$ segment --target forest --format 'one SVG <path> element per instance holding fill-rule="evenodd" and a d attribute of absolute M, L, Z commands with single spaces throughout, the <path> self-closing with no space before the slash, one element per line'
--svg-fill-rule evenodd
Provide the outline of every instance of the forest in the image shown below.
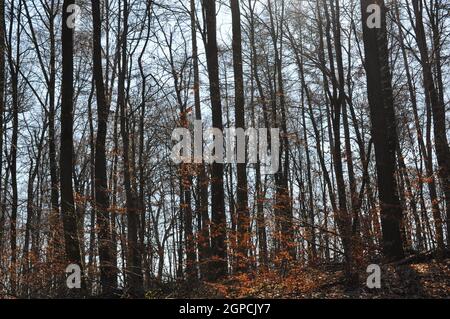
<path fill-rule="evenodd" d="M 0 299 L 104 298 L 153 299 L 176 298 L 268 298 L 272 299 L 357 298 L 449 298 L 450 292 L 450 89 L 450 2 L 445 0 L 0 0 Z M 382 276 L 376 288 L 370 285 L 371 269 Z M 221 134 L 229 127 L 237 135 Z"/>

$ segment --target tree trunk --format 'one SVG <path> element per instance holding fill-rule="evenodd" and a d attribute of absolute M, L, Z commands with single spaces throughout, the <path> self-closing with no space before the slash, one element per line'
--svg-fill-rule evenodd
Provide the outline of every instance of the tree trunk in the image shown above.
<path fill-rule="evenodd" d="M 388 58 L 388 44 L 386 26 L 386 8 L 383 1 L 367 0 L 361 0 L 364 44 L 366 56 L 365 63 L 367 75 L 367 86 L 371 117 L 373 138 L 375 150 L 382 226 L 383 240 L 383 251 L 387 260 L 400 260 L 404 255 L 400 229 L 402 217 L 402 212 L 395 177 L 397 139 L 391 75 Z M 369 17 L 368 8 L 369 4 L 381 4 L 381 29 L 369 28 L 367 22 Z"/>
<path fill-rule="evenodd" d="M 125 82 L 128 70 L 127 56 L 128 14 L 129 16 L 128 5 L 128 0 L 123 2 L 123 29 L 121 42 L 121 56 L 122 62 L 118 85 L 118 102 L 120 105 L 120 123 L 123 148 L 123 171 L 126 200 L 127 223 L 128 228 L 127 245 L 127 277 L 128 293 L 133 297 L 140 297 L 143 293 L 143 280 L 142 276 L 140 251 L 138 245 L 138 229 L 139 219 L 137 203 L 137 197 L 133 188 L 132 184 L 129 137 L 130 138 L 127 101 Z"/>
<path fill-rule="evenodd" d="M 212 166 L 211 181 L 211 204 L 212 210 L 211 233 L 211 256 L 212 262 L 210 263 L 211 279 L 216 280 L 220 279 L 227 275 L 227 267 L 226 220 L 224 197 L 223 175 L 224 171 L 222 163 L 213 162 Z M 207 39 L 206 46 L 206 54 L 210 91 L 210 95 L 212 110 L 212 123 L 214 128 L 223 131 L 222 114 L 222 107 L 220 89 L 219 74 L 218 51 L 216 29 L 216 0 L 211 0 L 203 2 L 203 6 L 206 22 Z"/>
<path fill-rule="evenodd" d="M 101 34 L 101 28 L 102 22 L 100 8 L 100 2 L 92 0 L 93 32 L 93 72 L 96 88 L 97 114 L 98 118 L 97 133 L 95 145 L 95 195 L 96 221 L 98 229 L 98 243 L 100 267 L 100 281 L 102 288 L 102 294 L 109 297 L 117 287 L 117 275 L 116 271 L 112 266 L 111 241 L 110 226 L 108 181 L 107 183 L 106 143 L 107 125 L 109 113 L 109 107 L 105 95 L 105 88 L 103 76 L 102 59 Z"/>
<path fill-rule="evenodd" d="M 18 131 L 19 103 L 19 68 L 20 49 L 18 43 L 14 49 L 16 54 L 14 55 L 12 40 L 13 28 L 13 17 L 17 17 L 17 24 L 20 25 L 20 21 L 21 13 L 20 9 L 22 1 L 20 1 L 17 9 L 13 2 L 11 5 L 11 18 L 9 36 L 9 52 L 8 56 L 11 80 L 11 90 L 12 106 L 11 110 L 12 116 L 12 132 L 10 150 L 10 168 L 12 191 L 10 225 L 10 245 L 11 261 L 10 270 L 11 274 L 10 278 L 11 288 L 11 294 L 15 296 L 17 283 L 17 223 L 18 201 L 17 168 Z M 20 27 L 17 25 L 16 36 L 18 38 L 20 34 Z"/>
<path fill-rule="evenodd" d="M 198 179 L 196 188 L 199 199 L 198 199 L 196 207 L 196 215 L 198 216 L 200 225 L 197 237 L 199 268 L 201 277 L 207 277 L 208 268 L 207 264 L 210 252 L 210 235 L 209 231 L 210 223 L 208 211 L 208 182 L 204 163 L 203 162 L 197 166 Z M 194 78 L 194 93 L 195 117 L 197 121 L 201 121 L 202 119 L 200 93 L 200 81 L 198 56 L 196 16 L 196 11 L 195 0 L 190 0 L 191 31 L 193 68 Z"/>
<path fill-rule="evenodd" d="M 248 255 L 250 247 L 250 215 L 248 205 L 248 195 L 247 182 L 246 163 L 237 163 L 237 203 L 236 207 L 238 242 L 237 271 L 242 271 L 244 272 L 248 270 Z M 244 92 L 243 73 L 242 50 L 241 20 L 240 13 L 240 5 L 238 0 L 230 0 L 231 12 L 232 12 L 233 54 L 234 79 L 235 89 L 235 123 L 236 129 L 242 128 L 245 132 L 246 127 L 245 122 L 245 105 Z"/>
<path fill-rule="evenodd" d="M 6 38 L 6 34 L 5 27 L 6 29 L 5 16 L 5 5 L 4 0 L 0 0 L 0 203 L 3 203 L 2 196 L 3 192 L 2 191 L 6 184 L 3 183 L 3 154 L 4 116 L 5 102 L 4 104 L 5 88 L 5 70 Z M 4 209 L 3 205 L 0 205 L 0 255 L 3 255 L 3 246 L 4 224 L 5 217 L 4 214 Z M 0 266 L 3 266 L 3 261 L 0 261 Z"/>
<path fill-rule="evenodd" d="M 422 0 L 412 0 L 415 17 L 415 31 L 417 44 L 419 49 L 423 75 L 423 80 L 426 96 L 430 103 L 433 117 L 433 123 L 436 154 L 439 167 L 438 172 L 444 192 L 447 205 L 447 219 L 448 221 L 450 210 L 450 151 L 447 138 L 445 108 L 443 101 L 441 101 L 433 76 L 432 65 L 430 61 L 423 19 L 423 4 Z M 443 254 L 444 246 L 442 219 L 440 212 L 434 209 L 433 216 L 435 220 L 436 234 L 436 238 L 440 254 Z M 428 157 L 432 155 L 429 151 Z"/>

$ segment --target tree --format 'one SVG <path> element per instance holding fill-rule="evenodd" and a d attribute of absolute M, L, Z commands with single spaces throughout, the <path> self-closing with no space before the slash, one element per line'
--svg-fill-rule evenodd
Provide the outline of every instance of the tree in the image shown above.
<path fill-rule="evenodd" d="M 447 138 L 447 133 L 445 119 L 445 104 L 442 97 L 441 98 L 433 74 L 426 37 L 425 28 L 423 22 L 423 0 L 413 0 L 412 2 L 415 18 L 415 25 L 414 29 L 416 36 L 416 40 L 419 50 L 423 77 L 423 81 L 426 97 L 426 103 L 430 104 L 433 117 L 433 123 L 436 154 L 439 167 L 438 172 L 441 181 L 447 208 L 447 221 L 449 220 L 450 210 L 450 150 Z M 433 213 L 436 225 L 436 237 L 441 256 L 444 249 L 444 242 L 442 224 L 442 219 L 438 209 L 434 209 Z M 436 70 L 441 70 L 440 50 L 441 46 L 436 26 L 432 32 L 436 40 L 434 43 Z M 432 15 L 435 19 L 438 18 L 433 10 Z M 449 232 L 447 228 L 447 241 Z M 436 80 L 439 81 L 439 75 Z M 430 151 L 429 156 L 432 156 Z"/>
<path fill-rule="evenodd" d="M 12 189 L 11 215 L 10 218 L 10 238 L 11 260 L 11 290 L 12 294 L 16 293 L 17 278 L 16 274 L 17 260 L 17 224 L 18 202 L 17 154 L 18 150 L 19 118 L 19 106 L 20 102 L 19 97 L 19 68 L 21 56 L 19 42 L 17 42 L 15 47 L 13 43 L 13 33 L 18 39 L 21 33 L 21 29 L 18 25 L 14 33 L 13 25 L 14 19 L 11 17 L 8 39 L 8 59 L 12 90 L 11 89 L 12 103 L 12 132 L 10 150 L 10 169 Z M 20 24 L 21 18 L 21 11 L 22 1 L 19 1 L 16 8 L 14 0 L 11 5 L 10 14 L 11 16 L 17 16 L 17 23 Z"/>
<path fill-rule="evenodd" d="M 280 167 L 279 171 L 275 175 L 275 181 L 276 189 L 274 210 L 275 214 L 277 230 L 278 252 L 281 256 L 283 271 L 287 268 L 288 261 L 296 259 L 296 249 L 293 243 L 294 237 L 292 205 L 289 187 L 289 164 L 290 160 L 289 151 L 289 139 L 288 141 L 286 98 L 284 87 L 283 68 L 283 43 L 282 38 L 278 36 L 284 34 L 284 26 L 283 21 L 286 13 L 284 0 L 277 3 L 267 0 L 267 8 L 270 23 L 268 29 L 273 48 L 274 56 L 274 61 L 273 86 L 271 89 L 272 125 L 281 127 L 281 145 L 279 157 Z"/>
<path fill-rule="evenodd" d="M 259 96 L 259 103 L 262 108 L 264 125 L 268 128 L 269 127 L 268 113 L 269 113 L 267 100 L 258 71 L 258 53 L 256 48 L 255 33 L 255 26 L 256 22 L 255 15 L 256 0 L 253 4 L 250 0 L 248 2 L 248 8 L 249 14 L 247 15 L 247 19 L 249 27 L 249 42 L 251 54 L 252 77 L 256 83 L 257 89 Z M 262 269 L 268 265 L 268 250 L 266 226 L 266 219 L 264 215 L 264 209 L 263 205 L 264 197 L 263 186 L 261 180 L 261 165 L 259 160 L 255 167 L 256 175 L 255 188 L 257 205 L 257 229 L 259 249 L 259 262 Z M 256 116 L 253 105 L 252 103 L 253 122 L 256 122 L 255 118 Z"/>
<path fill-rule="evenodd" d="M 73 61 L 74 53 L 73 42 L 74 30 L 68 24 L 71 8 L 74 4 L 74 0 L 65 0 L 63 4 L 62 42 L 62 81 L 61 128 L 60 163 L 61 199 L 61 209 L 65 238 L 65 248 L 67 261 L 78 265 L 81 267 L 83 264 L 81 260 L 80 249 L 77 226 L 77 218 L 75 210 L 72 181 L 73 163 L 73 91 Z"/>
<path fill-rule="evenodd" d="M 110 221 L 109 212 L 109 198 L 107 178 L 106 155 L 106 142 L 107 126 L 109 111 L 109 106 L 106 99 L 103 75 L 102 58 L 101 31 L 102 22 L 100 8 L 100 1 L 92 1 L 93 31 L 93 72 L 96 88 L 98 123 L 95 147 L 95 194 L 96 216 L 98 231 L 100 270 L 100 280 L 102 287 L 103 295 L 110 296 L 117 287 L 117 277 L 116 270 L 111 266 L 113 265 L 111 247 Z"/>
<path fill-rule="evenodd" d="M 143 288 L 140 252 L 138 245 L 138 233 L 139 219 L 137 203 L 137 197 L 131 181 L 132 177 L 130 154 L 130 135 L 128 119 L 129 113 L 127 113 L 128 105 L 125 83 L 128 71 L 128 54 L 127 50 L 128 32 L 128 26 L 129 6 L 128 1 L 123 1 L 123 27 L 121 41 L 121 66 L 118 85 L 118 101 L 120 108 L 120 124 L 123 147 L 122 155 L 123 161 L 123 175 L 126 200 L 126 207 L 128 228 L 127 243 L 127 283 L 130 295 L 137 298 L 143 294 Z"/>
<path fill-rule="evenodd" d="M 212 281 L 224 277 L 227 273 L 227 255 L 226 232 L 226 221 L 224 197 L 223 174 L 224 171 L 222 163 L 213 162 L 212 166 L 211 175 L 211 207 L 212 211 L 211 226 L 211 257 L 212 261 L 209 268 Z M 218 51 L 216 29 L 216 0 L 203 1 L 204 16 L 206 20 L 206 55 L 208 71 L 210 96 L 212 111 L 212 121 L 213 127 L 222 131 L 223 130 L 222 115 L 222 107 L 220 89 L 219 74 Z"/>
<path fill-rule="evenodd" d="M 238 247 L 238 271 L 248 271 L 248 255 L 250 247 L 250 217 L 248 205 L 248 196 L 246 163 L 237 163 L 237 213 Z M 243 129 L 245 132 L 245 110 L 244 87 L 243 72 L 241 22 L 239 0 L 230 0 L 232 15 L 233 51 L 234 82 L 235 84 L 235 121 L 236 129 Z"/>
<path fill-rule="evenodd" d="M 372 136 L 374 143 L 377 173 L 383 237 L 383 251 L 387 260 L 397 260 L 402 258 L 404 254 L 400 228 L 402 217 L 402 209 L 400 203 L 395 175 L 397 135 L 392 86 L 392 78 L 388 58 L 388 45 L 386 25 L 386 8 L 384 1 L 362 0 L 361 4 L 365 55 L 365 65 L 367 76 L 367 87 L 372 127 Z M 369 6 L 375 4 L 381 7 L 381 28 L 370 28 L 368 24 L 370 13 Z"/>
<path fill-rule="evenodd" d="M 3 137 L 4 133 L 3 129 L 4 125 L 4 111 L 5 107 L 4 103 L 5 89 L 5 61 L 6 47 L 5 30 L 6 26 L 5 19 L 5 5 L 4 0 L 0 0 L 0 202 L 2 202 L 1 196 L 2 190 L 5 187 L 3 183 Z M 1 204 L 0 211 L 0 253 L 2 252 L 3 248 L 4 222 L 5 218 L 4 213 L 4 208 Z"/>
<path fill-rule="evenodd" d="M 198 231 L 197 238 L 199 261 L 200 276 L 204 278 L 208 278 L 208 262 L 210 254 L 210 233 L 209 229 L 210 225 L 210 220 L 208 210 L 208 180 L 204 161 L 202 159 L 202 163 L 197 165 L 197 172 L 198 176 L 196 190 L 198 197 L 195 209 L 198 221 Z M 194 81 L 193 85 L 194 91 L 195 120 L 202 122 L 202 115 L 200 93 L 200 83 L 199 64 L 197 38 L 197 24 L 195 0 L 190 0 L 191 35 L 192 45 L 192 62 Z"/>

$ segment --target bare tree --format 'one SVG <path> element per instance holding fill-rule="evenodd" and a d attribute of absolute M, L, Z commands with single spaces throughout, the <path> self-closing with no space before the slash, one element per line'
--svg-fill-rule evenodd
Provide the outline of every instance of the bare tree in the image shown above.
<path fill-rule="evenodd" d="M 230 0 L 232 15 L 233 51 L 234 80 L 235 84 L 235 120 L 236 128 L 245 130 L 245 110 L 244 87 L 243 71 L 242 50 L 241 17 L 239 0 Z M 250 246 L 250 217 L 248 205 L 248 194 L 246 164 L 244 163 L 237 163 L 237 214 L 238 246 L 239 255 L 238 258 L 238 271 L 248 271 L 248 257 Z"/>
<path fill-rule="evenodd" d="M 102 22 L 99 1 L 92 1 L 93 29 L 93 70 L 96 88 L 98 123 L 95 147 L 95 194 L 96 216 L 98 229 L 100 269 L 100 279 L 104 295 L 108 296 L 116 289 L 117 283 L 117 277 L 116 270 L 112 267 L 111 238 L 110 230 L 109 203 L 109 196 L 107 184 L 106 149 L 106 143 L 107 125 L 109 114 L 109 107 L 105 95 L 102 61 L 101 28 Z"/>
<path fill-rule="evenodd" d="M 395 115 L 393 102 L 392 79 L 388 58 L 388 46 L 386 28 L 386 7 L 383 0 L 380 4 L 381 12 L 381 28 L 369 28 L 368 21 L 370 16 L 368 8 L 370 4 L 378 4 L 380 3 L 372 0 L 362 0 L 361 4 L 365 51 L 366 55 L 365 64 L 367 75 L 367 88 L 371 115 L 372 129 L 372 134 L 375 150 L 382 224 L 383 230 L 383 251 L 387 260 L 400 260 L 404 255 L 400 228 L 402 213 L 395 176 L 397 139 Z"/>
<path fill-rule="evenodd" d="M 227 273 L 227 255 L 226 232 L 226 221 L 224 197 L 223 174 L 223 164 L 215 162 L 212 164 L 211 177 L 211 207 L 212 211 L 211 226 L 211 257 L 213 260 L 210 264 L 209 271 L 212 279 L 218 279 L 224 277 Z M 210 96 L 212 111 L 212 120 L 214 128 L 223 130 L 221 97 L 219 79 L 219 74 L 218 51 L 216 29 L 216 1 L 203 1 L 203 6 L 206 28 L 206 57 L 207 61 L 210 91 Z"/>

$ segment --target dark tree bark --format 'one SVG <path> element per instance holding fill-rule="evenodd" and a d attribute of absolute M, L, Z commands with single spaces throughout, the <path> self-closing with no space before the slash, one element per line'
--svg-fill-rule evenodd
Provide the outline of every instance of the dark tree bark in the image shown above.
<path fill-rule="evenodd" d="M 283 20 L 285 16 L 285 5 L 284 0 L 280 2 L 281 15 L 276 21 L 275 17 L 277 4 L 272 4 L 271 0 L 267 0 L 267 5 L 270 21 L 269 30 L 272 42 L 274 53 L 274 74 L 272 96 L 272 116 L 273 124 L 280 125 L 281 130 L 280 165 L 280 169 L 275 175 L 276 192 L 275 199 L 275 212 L 278 228 L 278 236 L 280 247 L 280 252 L 287 257 L 282 258 L 282 262 L 283 272 L 286 268 L 288 259 L 295 260 L 296 256 L 295 246 L 292 244 L 294 240 L 294 236 L 292 208 L 291 198 L 289 192 L 288 178 L 289 172 L 289 149 L 286 112 L 286 98 L 284 89 L 283 70 L 283 42 L 278 37 L 278 33 L 283 35 Z M 279 112 L 281 116 L 275 116 Z"/>
<path fill-rule="evenodd" d="M 102 22 L 100 8 L 100 2 L 93 0 L 92 4 L 93 28 L 93 73 L 96 89 L 97 113 L 98 119 L 97 132 L 95 146 L 95 195 L 96 221 L 98 229 L 98 237 L 100 269 L 100 281 L 102 288 L 102 294 L 109 297 L 117 287 L 117 271 L 112 267 L 111 238 L 110 230 L 109 201 L 106 160 L 106 143 L 107 125 L 109 113 L 109 107 L 105 95 L 105 88 L 103 76 L 101 36 L 101 28 Z"/>
<path fill-rule="evenodd" d="M 333 61 L 331 43 L 330 38 L 328 38 L 328 46 L 332 77 L 333 95 L 331 99 L 333 114 L 332 122 L 334 138 L 333 145 L 333 153 L 334 167 L 336 178 L 339 208 L 336 220 L 342 237 L 347 266 L 349 272 L 353 272 L 353 249 L 351 239 L 351 218 L 348 212 L 348 207 L 346 191 L 346 186 L 343 171 L 341 140 L 341 121 L 343 117 L 343 111 L 345 107 L 345 85 L 343 65 L 341 37 L 339 4 L 338 0 L 330 1 L 330 9 L 325 5 L 325 12 L 328 22 L 332 27 L 336 58 L 336 69 Z M 334 76 L 337 70 L 338 77 Z M 331 11 L 331 21 L 329 11 Z M 333 3 L 336 2 L 336 7 Z"/>
<path fill-rule="evenodd" d="M 391 260 L 401 259 L 404 255 L 400 229 L 402 217 L 402 210 L 399 198 L 395 175 L 397 138 L 392 85 L 392 78 L 388 58 L 388 44 L 386 26 L 386 9 L 384 1 L 366 0 L 361 0 L 364 45 L 366 54 L 365 63 L 367 75 L 367 86 L 371 117 L 372 129 L 372 135 L 375 149 L 377 173 L 383 237 L 383 251 L 386 259 Z M 369 28 L 367 22 L 370 15 L 367 8 L 371 4 L 377 4 L 381 6 L 381 28 Z"/>
<path fill-rule="evenodd" d="M 215 162 L 212 164 L 211 177 L 211 205 L 212 209 L 211 232 L 211 248 L 210 279 L 217 280 L 227 275 L 227 267 L 226 221 L 224 197 L 223 175 L 224 171 L 223 164 Z M 206 55 L 210 89 L 210 95 L 212 110 L 212 117 L 213 127 L 217 129 L 223 130 L 222 115 L 222 108 L 219 77 L 219 72 L 218 51 L 216 29 L 216 0 L 203 1 L 203 7 L 206 25 L 207 36 L 206 47 Z"/>
<path fill-rule="evenodd" d="M 146 29 L 145 42 L 138 59 L 139 71 L 142 83 L 141 86 L 141 102 L 139 124 L 139 152 L 138 156 L 139 174 L 139 197 L 140 225 L 139 240 L 143 262 L 144 274 L 145 274 L 144 281 L 144 287 L 147 288 L 152 276 L 150 273 L 149 261 L 147 249 L 147 244 L 145 243 L 145 239 L 147 227 L 146 216 L 146 212 L 145 193 L 147 184 L 145 175 L 144 175 L 146 167 L 144 160 L 145 152 L 145 120 L 146 110 L 147 88 L 147 79 L 149 75 L 145 74 L 144 69 L 143 62 L 148 45 L 150 40 L 151 24 L 152 6 L 153 2 L 148 0 L 146 8 L 146 17 L 144 21 L 144 27 L 147 22 Z"/>
<path fill-rule="evenodd" d="M 125 85 L 126 78 L 128 71 L 128 54 L 127 50 L 128 22 L 129 9 L 127 0 L 123 2 L 123 28 L 121 42 L 121 68 L 118 85 L 118 102 L 120 106 L 120 124 L 123 147 L 123 167 L 124 181 L 126 200 L 126 207 L 128 228 L 127 245 L 127 284 L 128 292 L 131 296 L 136 297 L 142 296 L 143 292 L 143 282 L 140 251 L 138 245 L 138 231 L 139 219 L 136 194 L 132 184 L 131 167 L 132 163 L 130 159 L 130 145 L 129 140 L 130 136 L 128 115 L 127 108 L 127 97 Z"/>
<path fill-rule="evenodd" d="M 210 254 L 210 233 L 209 229 L 210 225 L 210 220 L 208 210 L 208 181 L 204 162 L 203 162 L 197 166 L 198 179 L 196 187 L 196 191 L 198 198 L 195 210 L 199 223 L 197 238 L 199 267 L 201 278 L 208 278 L 208 261 Z M 200 96 L 200 81 L 198 56 L 197 33 L 197 24 L 195 0 L 190 0 L 191 35 L 192 41 L 192 56 L 193 62 L 194 84 L 193 82 L 194 89 L 195 119 L 198 121 L 202 121 L 201 103 Z"/>
<path fill-rule="evenodd" d="M 264 204 L 263 206 L 264 197 L 263 186 L 261 180 L 261 167 L 259 159 L 255 167 L 256 173 L 256 183 L 255 187 L 257 204 L 257 228 L 259 248 L 259 262 L 262 267 L 266 267 L 268 264 L 268 256 L 269 258 L 268 250 L 266 224 L 264 213 Z M 264 126 L 269 129 L 268 110 L 268 105 L 260 77 L 258 71 L 258 55 L 255 40 L 255 26 L 256 22 L 254 8 L 256 1 L 253 5 L 250 0 L 248 2 L 249 15 L 248 19 L 249 29 L 249 37 L 252 60 L 252 75 L 256 83 L 257 89 L 259 96 L 259 103 L 262 107 Z M 268 145 L 271 146 L 270 136 L 268 134 Z M 255 114 L 253 114 L 253 118 L 255 118 Z"/>
<path fill-rule="evenodd" d="M 427 11 L 429 15 L 432 32 L 433 51 L 434 55 L 433 57 L 437 90 L 440 104 L 442 109 L 438 109 L 434 115 L 435 121 L 443 112 L 445 117 L 445 97 L 443 77 L 443 72 L 442 68 L 443 64 L 442 50 L 445 39 L 445 18 L 446 13 L 444 5 L 445 1 L 435 0 L 430 2 L 430 6 Z M 450 150 L 447 137 L 445 136 L 439 138 L 438 145 L 439 151 L 440 153 L 438 161 L 440 168 L 439 174 L 444 193 L 445 204 L 446 208 L 446 226 L 447 230 L 446 234 L 447 242 L 447 248 L 450 248 Z M 441 135 L 443 128 L 445 133 L 447 129 L 445 119 L 441 119 L 439 124 L 435 122 L 435 135 L 437 129 Z"/>
<path fill-rule="evenodd" d="M 25 236 L 22 254 L 22 268 L 21 275 L 25 276 L 28 275 L 33 266 L 33 262 L 37 256 L 30 256 L 30 245 L 32 233 L 36 231 L 39 232 L 39 228 L 35 228 L 33 224 L 35 217 L 36 210 L 35 207 L 35 181 L 39 171 L 44 140 L 48 124 L 44 123 L 42 130 L 41 136 L 38 138 L 37 134 L 34 134 L 33 138 L 37 148 L 37 152 L 35 160 L 34 162 L 32 158 L 28 175 L 27 196 L 27 214 L 25 230 Z M 29 296 L 29 285 L 25 283 L 22 287 L 22 294 L 25 296 Z"/>
<path fill-rule="evenodd" d="M 10 227 L 11 272 L 10 282 L 11 280 L 11 292 L 13 296 L 16 292 L 17 284 L 17 224 L 18 202 L 17 158 L 18 141 L 19 125 L 18 121 L 19 115 L 19 76 L 20 52 L 19 41 L 16 42 L 16 45 L 13 50 L 12 36 L 14 32 L 13 23 L 13 17 L 17 17 L 17 25 L 15 35 L 18 40 L 20 36 L 21 11 L 22 1 L 18 0 L 17 9 L 14 0 L 11 4 L 11 17 L 8 44 L 9 42 L 9 52 L 8 57 L 11 81 L 11 91 L 12 105 L 11 109 L 12 117 L 12 132 L 10 150 L 10 168 L 12 192 L 11 206 Z"/>
<path fill-rule="evenodd" d="M 423 132 L 420 121 L 418 111 L 416 91 L 414 85 L 404 40 L 404 32 L 400 20 L 400 12 L 398 3 L 395 3 L 395 15 L 398 26 L 399 38 L 399 43 L 401 48 L 403 61 L 408 87 L 409 96 L 413 112 L 414 120 L 417 136 L 417 141 L 419 148 L 419 158 L 425 162 L 427 173 L 427 177 L 431 179 L 428 184 L 430 194 L 432 202 L 432 208 L 434 213 L 436 213 L 436 209 L 439 210 L 439 206 L 435 197 L 432 196 L 436 194 L 436 190 L 432 158 L 428 156 L 428 152 L 423 139 Z M 418 245 L 419 250 L 423 250 L 426 240 L 421 239 L 424 235 L 421 225 L 420 217 L 416 215 L 416 198 L 410 191 L 411 195 L 411 203 L 410 203 L 416 223 L 417 237 L 419 242 Z M 419 182 L 422 188 L 422 179 L 419 179 Z M 400 162 L 400 168 L 405 165 Z M 407 182 L 408 181 L 407 172 L 405 172 Z M 397 152 L 401 152 L 400 147 Z"/>
<path fill-rule="evenodd" d="M 306 155 L 306 174 L 308 191 L 309 195 L 308 202 L 308 213 L 304 213 L 305 220 L 307 220 L 308 229 L 307 230 L 309 259 L 311 263 L 314 263 L 317 257 L 316 237 L 315 230 L 314 201 L 314 197 L 312 175 L 312 164 L 309 145 L 309 141 L 307 132 L 306 119 L 305 94 L 305 88 L 308 96 L 308 104 L 312 103 L 311 102 L 310 96 L 304 76 L 303 46 L 301 39 L 298 47 L 292 34 L 289 28 L 286 29 L 289 41 L 295 54 L 295 59 L 297 66 L 299 69 L 299 74 L 301 90 L 301 124 L 303 127 L 303 135 L 304 151 Z M 305 211 L 306 209 L 306 201 L 303 191 L 301 203 L 305 205 Z M 302 31 L 300 28 L 300 35 Z"/>
<path fill-rule="evenodd" d="M 48 115 L 49 123 L 49 133 L 48 137 L 49 141 L 49 160 L 50 168 L 51 190 L 51 207 L 52 211 L 51 224 L 57 228 L 59 217 L 59 181 L 57 169 L 58 169 L 55 130 L 55 123 L 56 111 L 55 107 L 56 99 L 56 47 L 55 24 L 55 19 L 58 12 L 57 7 L 54 1 L 51 1 L 50 11 L 49 14 L 51 18 L 49 19 L 50 55 L 50 70 L 48 87 L 49 91 L 49 111 Z"/>
<path fill-rule="evenodd" d="M 89 241 L 88 258 L 88 262 L 86 266 L 86 271 L 89 278 L 96 278 L 94 260 L 96 252 L 96 227 L 97 229 L 96 220 L 95 195 L 95 136 L 93 120 L 93 114 L 92 107 L 95 88 L 95 81 L 92 77 L 91 92 L 89 96 L 87 104 L 88 112 L 89 137 L 90 165 L 90 184 L 89 184 L 91 200 L 90 219 Z M 92 285 L 86 287 L 92 291 Z"/>
<path fill-rule="evenodd" d="M 422 68 L 423 82 L 425 89 L 426 98 L 431 105 L 436 154 L 439 167 L 438 172 L 444 192 L 447 208 L 447 222 L 450 214 L 450 150 L 447 138 L 445 108 L 444 102 L 440 97 L 438 88 L 433 75 L 432 64 L 430 60 L 423 18 L 424 9 L 422 0 L 413 0 L 412 3 L 415 16 L 415 26 L 414 30 L 416 35 L 416 39 L 420 54 L 420 60 Z M 444 249 L 444 244 L 442 220 L 439 210 L 433 209 L 433 215 L 436 226 L 436 238 L 440 254 L 442 254 Z M 433 49 L 438 51 L 441 44 L 434 44 L 439 46 Z M 438 56 L 436 62 L 440 66 L 440 60 Z M 432 157 L 431 148 L 428 153 L 428 156 Z"/>
<path fill-rule="evenodd" d="M 62 42 L 62 85 L 61 92 L 62 96 L 61 113 L 61 134 L 60 157 L 61 206 L 61 211 L 64 233 L 66 259 L 68 263 L 76 264 L 82 267 L 83 263 L 81 259 L 80 244 L 78 236 L 77 217 L 75 208 L 72 179 L 73 165 L 73 107 L 74 91 L 73 84 L 74 80 L 73 71 L 74 54 L 73 39 L 74 30 L 67 23 L 70 15 L 69 6 L 74 4 L 74 0 L 65 0 L 63 5 Z"/>
<path fill-rule="evenodd" d="M 5 65 L 6 43 L 6 34 L 5 27 L 6 29 L 5 16 L 5 5 L 4 0 L 0 0 L 0 203 L 4 203 L 1 197 L 2 189 L 6 186 L 3 182 L 3 141 L 4 129 L 3 131 L 4 123 L 4 111 L 5 107 L 4 103 L 5 89 Z M 0 254 L 2 254 L 3 245 L 4 225 L 4 220 L 5 218 L 3 205 L 0 205 Z M 3 261 L 0 261 L 0 265 L 3 265 Z"/>
<path fill-rule="evenodd" d="M 55 122 L 56 112 L 55 108 L 56 98 L 56 47 L 55 20 L 58 13 L 58 5 L 52 0 L 44 9 L 49 21 L 45 21 L 48 25 L 50 47 L 49 54 L 49 66 L 44 61 L 45 56 L 39 43 L 34 20 L 30 13 L 27 2 L 23 3 L 29 26 L 33 44 L 36 51 L 38 62 L 46 83 L 48 92 L 48 137 L 49 159 L 50 176 L 51 192 L 50 191 L 51 205 L 50 222 L 52 229 L 52 234 L 50 240 L 53 251 L 57 243 L 56 232 L 59 225 L 59 182 L 55 130 Z M 57 257 L 53 255 L 51 258 Z"/>
<path fill-rule="evenodd" d="M 248 196 L 246 163 L 237 163 L 237 201 L 236 206 L 238 241 L 237 240 L 238 250 L 237 271 L 248 271 L 248 255 L 250 247 L 250 215 L 248 205 Z M 241 19 L 240 14 L 240 6 L 238 0 L 230 0 L 232 14 L 233 52 L 234 81 L 235 85 L 235 124 L 237 129 L 241 128 L 244 130 L 246 129 L 245 116 L 244 81 L 243 76 Z"/>

